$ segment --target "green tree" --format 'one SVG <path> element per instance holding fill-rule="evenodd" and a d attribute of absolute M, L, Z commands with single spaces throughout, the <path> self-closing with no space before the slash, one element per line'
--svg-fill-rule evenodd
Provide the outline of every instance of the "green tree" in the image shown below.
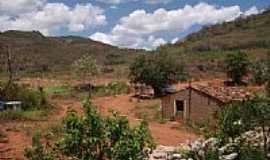
<path fill-rule="evenodd" d="M 95 107 L 88 101 L 84 102 L 85 111 L 85 115 L 79 117 L 74 111 L 70 111 L 65 118 L 63 122 L 64 129 L 61 138 L 50 148 L 50 152 L 44 150 L 44 147 L 40 146 L 40 143 L 26 150 L 26 157 L 31 160 L 36 160 L 36 157 L 54 157 L 54 159 L 63 159 L 63 157 L 76 160 L 125 160 L 129 159 L 136 160 L 140 160 L 148 158 L 149 154 L 148 149 L 151 151 L 155 146 L 152 138 L 150 134 L 146 123 L 144 121 L 138 126 L 134 128 L 129 127 L 128 119 L 115 113 L 111 116 L 103 119 L 98 113 Z M 47 160 L 46 158 L 41 160 Z"/>
<path fill-rule="evenodd" d="M 139 56 L 130 66 L 130 78 L 132 83 L 138 83 L 148 85 L 152 87 L 156 96 L 160 96 L 162 93 L 164 88 L 168 85 L 172 83 L 177 81 L 186 79 L 187 75 L 184 71 L 184 67 L 183 63 L 179 57 L 172 56 L 165 53 L 151 53 L 153 54 L 143 55 Z"/>
<path fill-rule="evenodd" d="M 225 62 L 226 67 L 225 67 L 228 77 L 231 78 L 231 79 L 233 83 L 238 85 L 242 83 L 242 81 L 243 77 L 247 75 L 249 70 L 249 67 L 250 63 L 246 54 L 239 51 L 240 52 L 237 52 L 230 54 L 226 57 Z"/>
<path fill-rule="evenodd" d="M 73 63 L 73 67 L 76 75 L 80 77 L 83 81 L 84 85 L 88 85 L 87 86 L 89 91 L 89 98 L 91 95 L 91 84 L 89 83 L 87 84 L 86 81 L 91 81 L 93 78 L 94 77 L 99 74 L 101 69 L 100 68 L 96 61 L 96 59 L 92 56 L 88 54 L 86 54 L 84 55 Z"/>

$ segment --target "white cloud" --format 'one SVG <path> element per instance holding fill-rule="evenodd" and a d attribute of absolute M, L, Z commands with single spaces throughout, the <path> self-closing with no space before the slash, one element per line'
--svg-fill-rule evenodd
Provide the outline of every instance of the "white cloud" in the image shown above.
<path fill-rule="evenodd" d="M 175 37 L 177 38 L 172 39 L 171 43 L 174 44 L 177 42 L 178 42 L 179 38 Z"/>
<path fill-rule="evenodd" d="M 116 5 L 121 3 L 134 2 L 139 1 L 137 0 L 96 0 L 103 3 L 113 4 Z"/>
<path fill-rule="evenodd" d="M 151 4 L 157 4 L 161 3 L 166 4 L 174 0 L 146 0 L 146 3 Z"/>
<path fill-rule="evenodd" d="M 103 15 L 103 10 L 98 7 L 94 6 L 89 3 L 84 5 L 77 4 L 74 8 L 69 7 L 62 3 L 46 3 L 42 8 L 38 7 L 29 12 L 25 11 L 24 13 L 20 13 L 16 15 L 0 15 L 0 31 L 10 30 L 14 29 L 15 30 L 40 30 L 43 34 L 47 35 L 51 34 L 58 29 L 62 28 L 66 28 L 72 31 L 76 32 L 81 31 L 93 26 L 106 24 L 106 18 L 104 14 Z"/>
<path fill-rule="evenodd" d="M 142 1 L 148 4 L 159 4 L 161 3 L 166 4 L 174 0 L 96 0 L 103 3 L 105 3 L 117 5 L 121 3 L 125 3 L 132 2 Z"/>
<path fill-rule="evenodd" d="M 23 13 L 35 11 L 37 11 L 35 10 L 41 7 L 45 4 L 46 0 L 1 0 L 0 3 L 0 16 L 1 14 L 10 15 L 17 15 Z"/>
<path fill-rule="evenodd" d="M 192 26 L 197 24 L 200 25 L 209 25 L 233 20 L 241 15 L 240 6 L 218 7 L 204 3 L 200 3 L 194 6 L 187 5 L 183 8 L 175 10 L 166 10 L 161 8 L 157 10 L 152 13 L 148 13 L 144 10 L 137 10 L 125 17 L 121 18 L 119 23 L 114 27 L 110 33 L 96 33 L 89 37 L 95 40 L 115 45 L 122 47 L 133 48 L 145 47 L 150 48 L 155 48 L 157 44 L 163 42 L 161 39 L 157 39 L 155 44 L 153 39 L 149 44 L 149 36 L 154 35 L 170 32 L 176 33 L 183 32 L 188 29 Z"/>
<path fill-rule="evenodd" d="M 247 16 L 259 14 L 261 12 L 256 8 L 258 7 L 254 6 L 252 7 L 248 10 L 244 12 L 244 15 Z"/>

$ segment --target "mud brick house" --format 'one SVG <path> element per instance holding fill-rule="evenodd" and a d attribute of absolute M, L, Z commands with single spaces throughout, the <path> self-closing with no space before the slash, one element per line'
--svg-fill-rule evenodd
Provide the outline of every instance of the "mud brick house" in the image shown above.
<path fill-rule="evenodd" d="M 251 96 L 251 92 L 250 92 L 243 88 L 239 87 L 217 86 L 209 84 L 207 85 L 190 85 L 185 88 L 180 90 L 173 93 L 166 94 L 166 96 L 162 97 L 162 117 L 166 119 L 173 119 L 179 121 L 187 122 L 189 121 L 197 123 L 203 123 L 207 121 L 211 123 L 215 122 L 215 116 L 220 109 L 226 104 L 230 103 L 233 101 L 237 101 L 245 99 Z"/>

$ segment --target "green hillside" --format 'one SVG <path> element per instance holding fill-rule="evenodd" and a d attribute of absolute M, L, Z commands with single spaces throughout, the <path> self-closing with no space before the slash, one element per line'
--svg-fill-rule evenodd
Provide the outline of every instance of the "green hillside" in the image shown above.
<path fill-rule="evenodd" d="M 177 51 L 192 52 L 219 51 L 241 49 L 270 49 L 270 9 L 260 14 L 247 17 L 241 17 L 234 21 L 205 27 L 199 31 L 195 33 L 190 34 L 183 40 L 178 41 L 176 44 L 170 44 L 162 47 L 176 52 Z"/>

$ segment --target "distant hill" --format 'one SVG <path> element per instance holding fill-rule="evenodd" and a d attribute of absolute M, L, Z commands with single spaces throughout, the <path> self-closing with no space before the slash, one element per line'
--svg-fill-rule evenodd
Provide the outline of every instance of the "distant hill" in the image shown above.
<path fill-rule="evenodd" d="M 136 52 L 143 52 L 142 50 L 122 49 L 86 38 L 74 36 L 56 37 L 47 37 L 36 31 L 31 32 L 15 31 L 7 31 L 0 34 L 0 44 L 9 45 L 11 49 L 13 58 L 16 63 L 17 69 L 24 71 L 24 70 L 31 71 L 60 71 L 70 69 L 70 67 L 73 62 L 84 54 L 88 54 L 89 53 L 96 57 L 99 64 L 106 65 L 121 64 L 126 63 L 132 59 L 136 54 Z M 2 60 L 2 64 L 0 70 L 3 69 L 3 57 Z"/>
<path fill-rule="evenodd" d="M 195 33 L 190 34 L 184 40 L 178 41 L 176 44 L 164 46 L 170 48 L 173 50 L 183 50 L 186 52 L 196 52 L 224 50 L 246 49 L 263 48 L 270 48 L 270 10 L 268 10 L 258 15 L 254 15 L 247 17 L 241 17 L 231 22 L 224 22 L 224 23 L 206 27 Z"/>

